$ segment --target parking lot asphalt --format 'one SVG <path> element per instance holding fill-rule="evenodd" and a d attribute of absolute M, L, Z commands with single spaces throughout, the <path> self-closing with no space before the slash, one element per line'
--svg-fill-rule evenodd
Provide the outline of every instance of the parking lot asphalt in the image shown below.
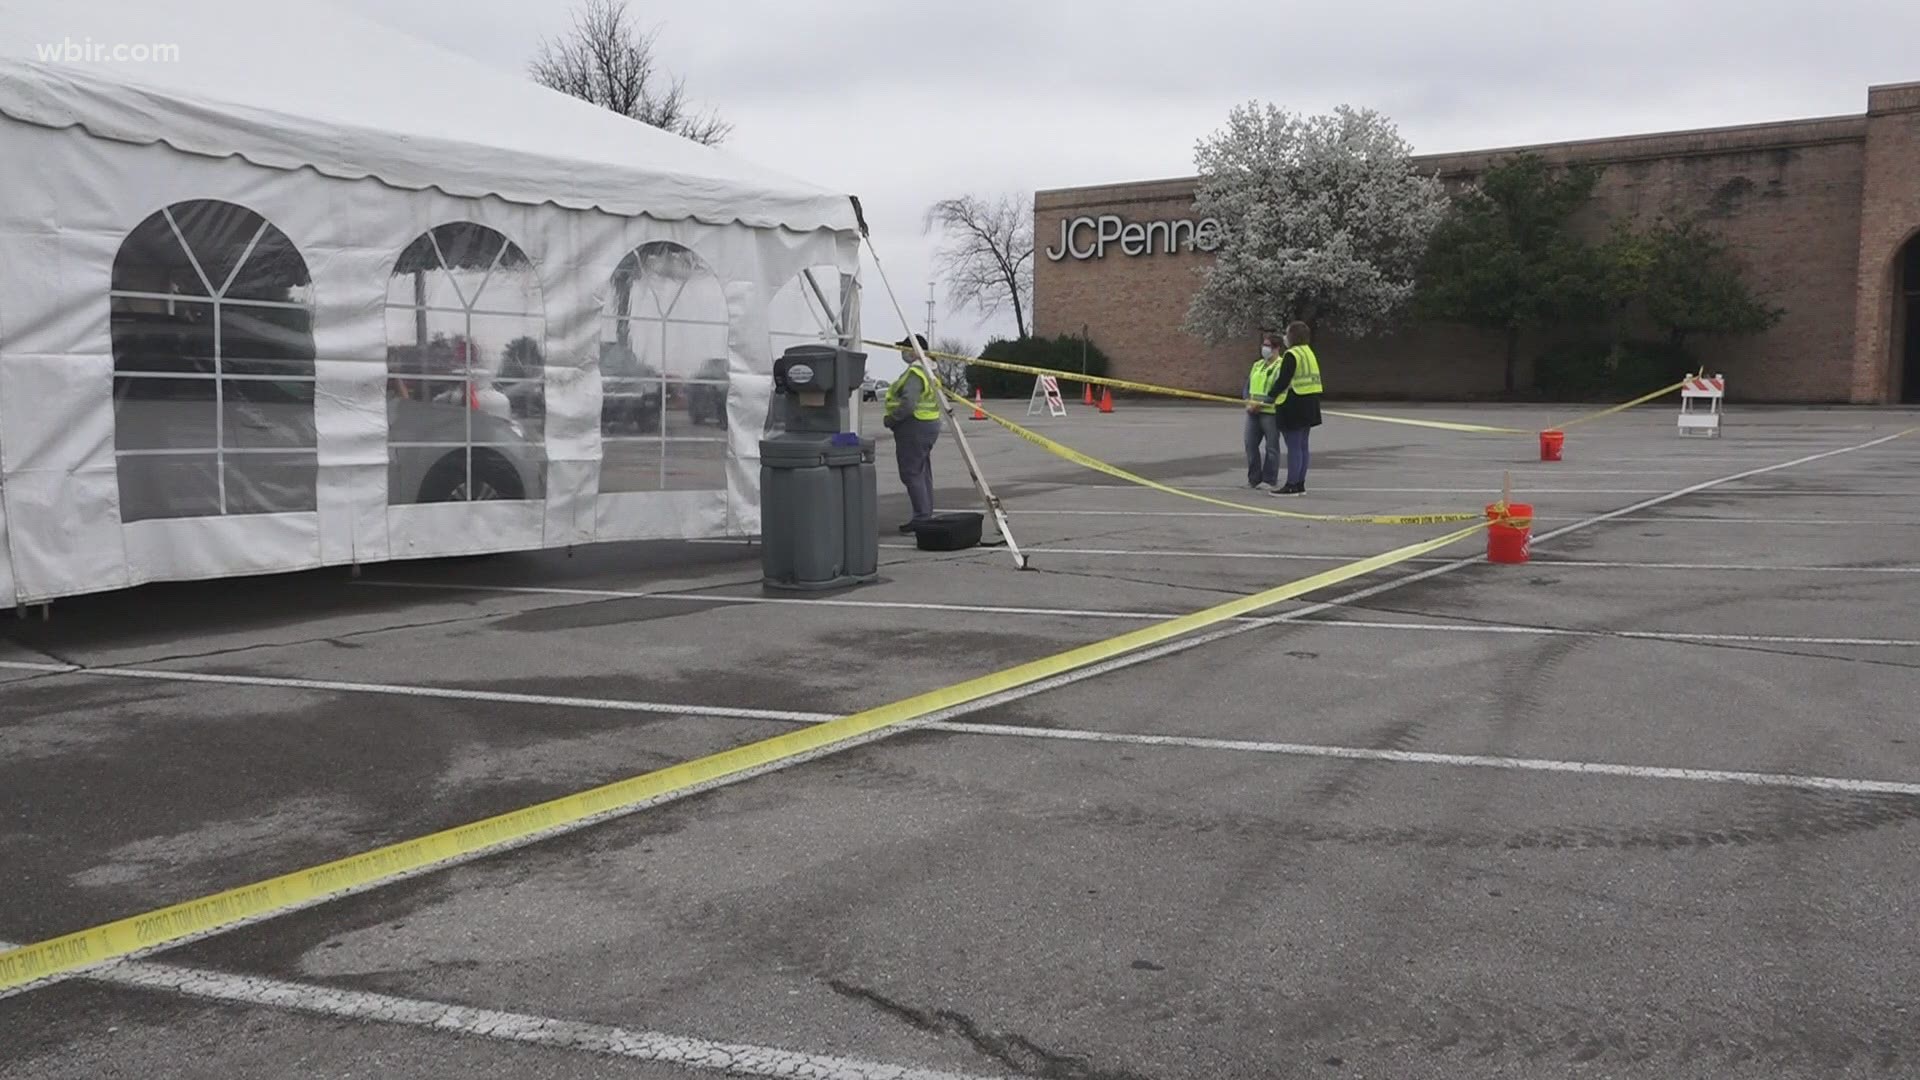
<path fill-rule="evenodd" d="M 1053 681 L 919 729 L 0 999 L 0 1077 L 1019 1076 L 1052 1078 L 1909 1076 L 1920 1072 L 1920 726 L 1920 433 L 1920 414 L 1892 410 L 1740 409 L 1720 440 L 1680 440 L 1663 405 L 1572 428 L 1563 462 L 1541 463 L 1531 440 L 1334 419 L 1316 433 L 1309 497 L 1284 501 L 1245 490 L 1233 409 L 1121 405 L 1031 423 L 1053 438 L 1148 478 L 1219 499 L 1310 514 L 1478 512 L 1508 483 L 1536 512 L 1531 563 L 1490 565 L 1480 537 L 1216 628 L 1209 640 Z M 1005 549 L 921 553 L 889 527 L 907 512 L 882 450 L 882 580 L 822 597 L 766 593 L 753 542 L 651 543 L 151 588 L 65 602 L 5 625 L 0 651 L 0 941 L 28 943 L 518 808 L 1003 669 L 1449 531 L 1272 519 L 1135 487 L 1055 458 L 985 422 L 962 421 L 1034 567 L 1018 572 Z M 1536 407 L 1377 407 L 1370 412 L 1531 428 L 1559 419 Z M 935 450 L 940 504 L 977 505 L 949 433 Z"/>

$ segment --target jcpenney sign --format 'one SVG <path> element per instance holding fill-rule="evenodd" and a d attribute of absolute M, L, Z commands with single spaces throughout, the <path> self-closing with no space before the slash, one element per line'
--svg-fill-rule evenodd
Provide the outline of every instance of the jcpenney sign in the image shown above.
<path fill-rule="evenodd" d="M 1220 245 L 1221 226 L 1215 219 L 1127 222 L 1117 215 L 1102 215 L 1097 217 L 1085 216 L 1061 220 L 1058 244 L 1044 252 L 1051 261 L 1069 258 L 1080 260 L 1105 258 L 1109 246 L 1116 246 L 1121 254 L 1128 256 L 1152 255 L 1197 250 L 1211 252 Z"/>

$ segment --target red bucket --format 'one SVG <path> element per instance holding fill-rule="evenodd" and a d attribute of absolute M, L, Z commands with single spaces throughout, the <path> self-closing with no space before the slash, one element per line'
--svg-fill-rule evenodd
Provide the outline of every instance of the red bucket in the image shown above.
<path fill-rule="evenodd" d="M 1541 461 L 1556 462 L 1561 460 L 1565 437 L 1564 431 L 1551 430 L 1539 432 L 1540 450 L 1540 457 Z"/>
<path fill-rule="evenodd" d="M 1511 504 L 1503 507 L 1493 503 L 1487 508 L 1491 523 L 1488 528 L 1488 558 L 1491 563 L 1522 564 L 1528 561 L 1533 508 L 1527 504 Z"/>

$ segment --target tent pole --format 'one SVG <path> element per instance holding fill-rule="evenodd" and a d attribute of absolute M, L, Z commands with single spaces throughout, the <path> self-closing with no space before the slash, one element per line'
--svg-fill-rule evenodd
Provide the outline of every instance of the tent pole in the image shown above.
<path fill-rule="evenodd" d="M 985 507 L 988 530 L 983 536 L 983 544 L 994 545 L 1004 542 L 1014 560 L 1017 570 L 1030 569 L 1029 560 L 1020 550 L 1011 532 L 1003 508 L 980 469 L 949 396 L 941 391 L 938 395 L 948 428 L 955 436 L 972 479 Z M 911 329 L 911 325 L 885 273 L 881 262 L 862 220 L 861 231 L 874 262 L 875 270 L 913 347 L 915 357 L 931 387 L 939 388 L 943 385 L 925 352 Z"/>
<path fill-rule="evenodd" d="M 840 295 L 842 306 L 840 325 L 843 347 L 853 351 L 861 349 L 860 325 L 861 321 L 860 312 L 862 289 L 858 276 L 854 274 L 843 275 Z M 863 389 L 857 387 L 852 396 L 851 417 L 854 433 L 862 433 L 861 409 Z"/>
<path fill-rule="evenodd" d="M 814 276 L 812 268 L 804 268 L 800 274 L 818 302 L 821 311 L 832 325 L 842 348 L 856 351 L 859 347 L 859 337 L 848 329 L 853 325 L 852 307 L 848 303 L 854 296 L 848 292 L 851 276 L 843 275 L 841 290 L 841 310 L 836 312 Z M 850 409 L 851 431 L 857 434 L 861 431 L 860 416 L 860 392 L 857 387 L 851 398 Z"/>

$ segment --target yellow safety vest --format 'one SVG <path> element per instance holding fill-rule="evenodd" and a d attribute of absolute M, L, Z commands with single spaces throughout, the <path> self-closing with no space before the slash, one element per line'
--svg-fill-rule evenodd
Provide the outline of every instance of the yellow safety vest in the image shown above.
<path fill-rule="evenodd" d="M 892 415 L 905 392 L 905 385 L 908 378 L 916 375 L 920 377 L 920 389 L 913 403 L 913 419 L 933 421 L 940 419 L 939 396 L 925 372 L 916 364 L 910 363 L 905 371 L 889 386 L 885 398 L 884 406 L 888 415 Z"/>
<path fill-rule="evenodd" d="M 1259 403 L 1259 412 L 1270 414 L 1276 412 L 1276 405 L 1265 402 L 1266 395 L 1271 391 L 1274 377 L 1277 373 L 1281 357 L 1277 355 L 1270 361 L 1263 358 L 1255 361 L 1248 380 L 1248 396 L 1249 400 Z"/>
<path fill-rule="evenodd" d="M 1317 357 L 1310 345 L 1299 345 L 1289 349 L 1281 356 L 1293 355 L 1296 360 L 1296 369 L 1287 389 L 1278 395 L 1277 400 L 1284 402 L 1291 394 L 1323 394 L 1322 377 Z"/>

